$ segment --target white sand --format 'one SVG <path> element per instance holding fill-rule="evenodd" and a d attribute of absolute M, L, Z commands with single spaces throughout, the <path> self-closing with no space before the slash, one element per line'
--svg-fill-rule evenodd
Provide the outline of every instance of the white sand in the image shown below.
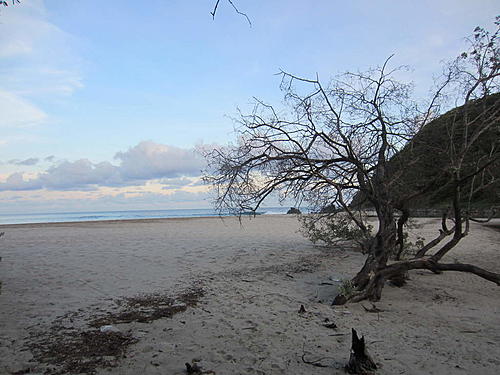
<path fill-rule="evenodd" d="M 239 224 L 237 219 L 212 218 L 4 226 L 0 230 L 6 232 L 1 248 L 0 278 L 3 282 L 3 291 L 0 297 L 0 375 L 30 367 L 41 374 L 45 368 L 33 362 L 30 351 L 20 351 L 29 340 L 28 333 L 33 329 L 42 330 L 56 318 L 66 313 L 80 311 L 74 326 L 84 326 L 81 317 L 111 308 L 113 298 L 157 291 L 177 292 L 199 279 L 207 292 L 199 305 L 173 317 L 148 323 L 131 323 L 118 327 L 122 332 L 129 331 L 139 339 L 116 368 L 98 370 L 103 374 L 183 374 L 184 363 L 198 358 L 203 368 L 220 374 L 321 374 L 344 373 L 340 368 L 348 359 L 351 327 L 366 335 L 370 352 L 381 365 L 380 374 L 497 374 L 500 368 L 500 288 L 473 275 L 449 272 L 439 276 L 423 271 L 412 272 L 409 284 L 401 289 L 387 286 L 378 307 L 385 311 L 378 314 L 367 313 L 360 303 L 334 308 L 328 303 L 336 288 L 332 280 L 350 277 L 361 267 L 364 258 L 361 254 L 326 250 L 312 245 L 298 233 L 298 223 L 293 216 L 263 215 Z M 496 271 L 500 270 L 500 232 L 474 224 L 472 232 L 450 256 Z M 309 361 L 325 357 L 321 362 L 332 367 L 321 368 L 302 363 L 303 353 Z M 434 234 L 436 220 L 425 219 L 428 236 Z M 337 331 L 322 327 L 326 318 L 338 325 Z M 306 314 L 297 314 L 301 303 L 306 307 Z"/>

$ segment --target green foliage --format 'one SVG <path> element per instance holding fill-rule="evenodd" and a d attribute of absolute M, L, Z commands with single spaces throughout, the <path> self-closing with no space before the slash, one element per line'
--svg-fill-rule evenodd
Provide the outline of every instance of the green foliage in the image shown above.
<path fill-rule="evenodd" d="M 404 226 L 405 230 L 403 234 L 403 249 L 400 255 L 400 259 L 406 259 L 413 258 L 416 254 L 425 244 L 425 238 L 417 234 L 412 236 L 416 238 L 412 241 L 409 236 L 422 227 L 422 225 L 417 223 L 418 222 L 410 217 Z"/>
<path fill-rule="evenodd" d="M 460 176 L 467 176 L 489 160 L 488 168 L 477 178 L 468 180 L 462 187 L 462 198 L 466 204 L 469 200 L 473 207 L 482 208 L 497 204 L 500 193 L 500 160 L 498 151 L 500 147 L 500 120 L 496 120 L 494 124 L 485 131 L 482 126 L 493 118 L 498 118 L 498 112 L 500 108 L 500 94 L 494 94 L 471 103 L 466 107 L 457 107 L 426 125 L 399 154 L 391 160 L 390 165 L 391 172 L 398 176 L 398 183 L 395 190 L 398 195 L 405 196 L 411 191 L 418 191 L 426 183 L 430 183 L 426 193 L 409 202 L 413 208 L 426 208 L 447 206 L 453 190 L 453 180 L 452 176 L 459 167 Z M 466 148 L 473 136 L 478 138 L 470 147 Z M 485 185 L 483 189 L 478 189 L 478 185 Z M 457 166 L 457 159 L 462 163 Z"/>
<path fill-rule="evenodd" d="M 339 295 L 342 295 L 348 299 L 355 293 L 356 289 L 356 287 L 353 281 L 349 279 L 346 279 L 342 280 L 340 285 L 339 288 Z"/>
<path fill-rule="evenodd" d="M 488 166 L 477 177 L 466 180 L 461 188 L 461 204 L 477 210 L 487 209 L 498 204 L 500 195 L 500 120 L 498 114 L 500 110 L 500 92 L 471 102 L 466 106 L 456 107 L 425 125 L 402 150 L 388 161 L 388 175 L 394 177 L 391 185 L 394 201 L 404 201 L 406 197 L 414 195 L 412 199 L 407 201 L 411 211 L 423 209 L 442 209 L 450 206 L 450 199 L 453 195 L 454 186 L 453 174 L 458 171 L 462 177 L 469 175 L 482 165 Z M 352 199 L 352 206 L 369 206 L 364 193 L 360 192 Z M 492 125 L 485 130 L 484 126 L 492 121 Z M 461 163 L 457 167 L 457 159 Z M 415 194 L 421 190 L 423 194 Z M 476 140 L 471 143 L 473 136 Z"/>
<path fill-rule="evenodd" d="M 413 258 L 416 254 L 425 244 L 425 240 L 422 236 L 417 236 L 416 240 L 413 242 L 409 240 L 409 235 L 408 233 L 404 233 L 403 238 L 403 250 L 400 255 L 401 260 L 402 259 L 408 259 Z"/>
<path fill-rule="evenodd" d="M 339 244 L 339 242 L 353 242 L 361 246 L 362 250 L 371 237 L 370 233 L 372 229 L 371 225 L 365 223 L 366 231 L 363 230 L 355 224 L 354 220 L 345 213 L 334 213 L 336 214 L 324 215 L 318 214 L 302 215 L 299 219 L 301 226 L 301 233 L 315 244 L 321 242 L 332 247 Z M 364 218 L 360 217 L 360 221 L 364 223 Z"/>

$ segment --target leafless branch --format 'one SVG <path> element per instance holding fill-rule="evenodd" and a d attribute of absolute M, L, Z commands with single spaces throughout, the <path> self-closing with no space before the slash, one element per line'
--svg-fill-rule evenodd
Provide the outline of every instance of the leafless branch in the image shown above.
<path fill-rule="evenodd" d="M 234 4 L 233 0 L 227 0 L 227 1 L 231 6 L 236 13 L 246 18 L 247 21 L 250 27 L 252 26 L 251 20 L 250 19 L 246 13 L 240 11 L 236 5 Z M 212 11 L 209 13 L 211 14 L 213 19 L 215 19 L 216 13 L 217 13 L 220 1 L 221 0 L 217 0 Z"/>

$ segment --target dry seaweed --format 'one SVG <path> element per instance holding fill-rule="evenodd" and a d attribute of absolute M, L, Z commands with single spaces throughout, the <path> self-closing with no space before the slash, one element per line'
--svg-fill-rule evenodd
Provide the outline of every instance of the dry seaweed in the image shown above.
<path fill-rule="evenodd" d="M 118 332 L 108 332 L 104 333 L 95 329 L 84 331 L 68 331 L 58 332 L 54 330 L 48 335 L 41 335 L 30 343 L 29 346 L 36 361 L 50 366 L 44 373 L 48 375 L 65 374 L 94 374 L 98 367 L 113 367 L 117 365 L 118 361 L 124 354 L 128 346 L 138 341 L 129 334 Z"/>
<path fill-rule="evenodd" d="M 84 323 L 85 318 L 82 311 L 68 313 L 55 319 L 47 330 L 30 332 L 30 340 L 26 347 L 31 351 L 36 362 L 46 365 L 44 374 L 49 375 L 76 374 L 95 374 L 97 369 L 116 366 L 120 358 L 125 357 L 127 348 L 138 341 L 131 334 L 118 331 L 109 331 L 103 332 L 98 328 L 108 325 L 136 322 L 146 323 L 163 318 L 170 318 L 176 314 L 196 305 L 203 294 L 203 290 L 199 288 L 192 288 L 173 297 L 165 294 L 151 294 L 119 299 L 115 301 L 118 307 L 115 312 L 97 313 L 88 319 L 85 329 L 75 329 L 75 323 Z"/>
<path fill-rule="evenodd" d="M 121 309 L 116 312 L 108 312 L 106 315 L 95 318 L 88 324 L 93 327 L 100 327 L 104 325 L 129 323 L 133 322 L 148 323 L 163 318 L 169 318 L 178 313 L 183 312 L 189 307 L 194 307 L 203 295 L 203 290 L 200 288 L 195 288 L 179 294 L 174 298 L 168 295 L 162 294 L 150 294 L 125 298 L 118 303 Z"/>

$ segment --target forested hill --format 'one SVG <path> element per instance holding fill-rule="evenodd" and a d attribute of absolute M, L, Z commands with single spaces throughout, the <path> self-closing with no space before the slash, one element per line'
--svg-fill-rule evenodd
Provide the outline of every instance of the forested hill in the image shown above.
<path fill-rule="evenodd" d="M 476 178 L 469 178 L 462 186 L 461 201 L 470 202 L 475 209 L 486 209 L 494 205 L 500 206 L 500 93 L 473 102 L 465 106 L 455 108 L 424 126 L 412 140 L 396 155 L 389 161 L 389 173 L 392 177 L 395 196 L 402 200 L 414 193 L 423 192 L 415 197 L 406 201 L 410 208 L 417 209 L 439 208 L 448 206 L 451 202 L 452 192 L 451 186 L 453 172 L 458 168 L 462 177 L 469 175 L 479 166 L 488 165 Z M 354 200 L 353 205 L 360 204 L 363 200 L 359 193 Z M 465 145 L 471 142 L 474 136 L 478 139 L 466 150 Z M 493 123 L 486 131 L 485 125 Z M 470 195 L 471 189 L 478 190 Z"/>

